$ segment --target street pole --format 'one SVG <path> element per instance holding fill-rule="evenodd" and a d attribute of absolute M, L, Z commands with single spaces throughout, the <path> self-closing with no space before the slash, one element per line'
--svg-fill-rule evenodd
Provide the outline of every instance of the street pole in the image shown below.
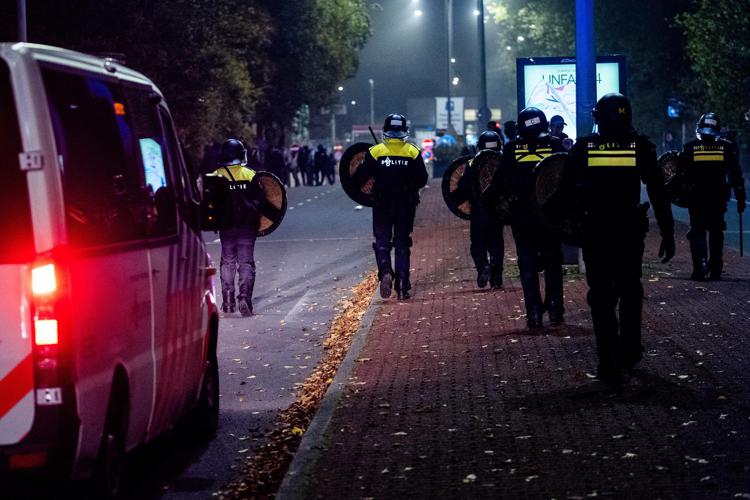
<path fill-rule="evenodd" d="M 455 133 L 452 122 L 452 63 L 452 50 L 453 38 L 452 33 L 453 29 L 452 0 L 446 0 L 447 33 L 447 48 L 448 56 L 447 60 L 448 64 L 448 77 L 447 110 L 447 133 L 455 136 Z"/>
<path fill-rule="evenodd" d="M 578 137 L 589 134 L 593 127 L 593 120 L 591 112 L 596 102 L 596 64 L 594 30 L 594 0 L 576 0 L 576 123 Z"/>
<path fill-rule="evenodd" d="M 336 115 L 332 105 L 331 110 L 331 147 L 332 149 L 336 142 L 336 119 L 335 117 Z"/>
<path fill-rule="evenodd" d="M 370 126 L 374 125 L 375 121 L 374 114 L 374 79 L 370 78 L 369 80 L 370 90 Z"/>
<path fill-rule="evenodd" d="M 488 105 L 487 92 L 486 52 L 485 47 L 484 4 L 484 0 L 477 0 L 477 8 L 479 13 L 478 18 L 478 27 L 480 51 L 480 97 L 481 101 L 480 106 L 480 120 L 485 122 L 478 125 L 483 128 L 488 121 L 492 120 L 491 111 Z"/>
<path fill-rule="evenodd" d="M 27 42 L 28 40 L 27 32 L 26 5 L 26 0 L 17 0 L 17 6 L 18 14 L 17 12 L 18 30 L 18 38 L 20 42 Z"/>

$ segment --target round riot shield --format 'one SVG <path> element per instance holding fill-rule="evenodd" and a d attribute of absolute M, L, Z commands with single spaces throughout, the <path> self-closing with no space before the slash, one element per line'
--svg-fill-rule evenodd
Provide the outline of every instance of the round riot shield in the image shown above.
<path fill-rule="evenodd" d="M 258 181 L 265 195 L 265 199 L 260 203 L 260 219 L 257 236 L 261 237 L 272 233 L 281 223 L 285 215 L 287 208 L 287 199 L 285 187 L 282 182 L 274 175 L 268 172 L 262 171 L 256 173 L 255 177 Z"/>
<path fill-rule="evenodd" d="M 476 168 L 479 185 L 479 192 L 482 193 L 489 187 L 497 171 L 500 167 L 502 157 L 500 153 L 493 150 L 481 150 L 475 157 L 472 163 L 472 168 Z"/>
<path fill-rule="evenodd" d="M 680 207 L 687 208 L 689 194 L 688 189 L 688 184 L 686 181 L 686 177 L 683 172 L 679 170 L 679 151 L 673 150 L 663 153 L 658 160 L 658 164 L 663 176 L 664 184 L 666 191 L 671 202 Z"/>
<path fill-rule="evenodd" d="M 368 179 L 363 185 L 357 185 L 354 181 L 354 176 L 358 169 L 363 165 L 367 152 L 374 145 L 367 143 L 355 143 L 345 150 L 341 158 L 339 165 L 339 176 L 342 187 L 347 195 L 354 201 L 360 205 L 371 207 L 375 204 L 372 193 L 373 178 Z"/>
<path fill-rule="evenodd" d="M 442 183 L 442 193 L 445 202 L 452 213 L 462 219 L 468 220 L 470 217 L 471 207 L 466 194 L 462 194 L 458 191 L 459 183 L 472 157 L 470 156 L 461 156 L 452 162 L 447 168 L 443 176 Z"/>
<path fill-rule="evenodd" d="M 540 216 L 551 229 L 566 243 L 573 246 L 581 246 L 583 215 L 580 199 L 577 195 L 574 183 L 570 182 L 566 174 L 567 153 L 557 153 L 543 159 L 534 169 L 534 203 Z"/>

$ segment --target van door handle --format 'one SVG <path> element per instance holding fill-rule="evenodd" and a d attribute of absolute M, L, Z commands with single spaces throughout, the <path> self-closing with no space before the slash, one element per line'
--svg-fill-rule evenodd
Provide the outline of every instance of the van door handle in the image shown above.
<path fill-rule="evenodd" d="M 213 276 L 217 274 L 217 270 L 215 267 L 211 266 L 207 266 L 207 267 L 202 268 L 206 276 Z"/>
<path fill-rule="evenodd" d="M 160 270 L 155 268 L 151 270 L 152 275 L 156 275 L 156 274 L 160 273 Z"/>

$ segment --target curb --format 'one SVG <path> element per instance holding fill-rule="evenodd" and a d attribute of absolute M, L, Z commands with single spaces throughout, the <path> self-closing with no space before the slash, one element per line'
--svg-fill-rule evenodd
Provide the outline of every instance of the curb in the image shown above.
<path fill-rule="evenodd" d="M 360 326 L 353 336 L 351 344 L 345 357 L 335 375 L 304 435 L 275 497 L 280 500 L 289 500 L 302 498 L 310 475 L 323 448 L 323 441 L 334 412 L 341 398 L 356 361 L 365 346 L 375 315 L 375 310 L 381 305 L 374 302 L 379 293 L 377 287 L 368 308 L 362 318 Z"/>

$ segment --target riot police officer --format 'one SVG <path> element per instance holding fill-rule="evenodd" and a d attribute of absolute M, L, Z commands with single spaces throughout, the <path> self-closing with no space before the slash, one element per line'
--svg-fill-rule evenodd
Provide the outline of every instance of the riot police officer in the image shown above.
<path fill-rule="evenodd" d="M 470 251 L 477 270 L 477 287 L 484 288 L 489 281 L 491 288 L 497 289 L 502 287 L 502 276 L 504 251 L 503 232 L 503 225 L 492 217 L 488 209 L 480 203 L 481 194 L 477 169 L 474 165 L 476 157 L 470 161 L 459 182 L 456 196 L 459 204 L 467 199 L 471 207 L 470 216 Z M 503 142 L 501 137 L 495 130 L 488 130 L 479 135 L 477 146 L 478 151 L 490 150 L 498 152 L 502 152 Z"/>
<path fill-rule="evenodd" d="M 598 355 L 597 377 L 605 383 L 615 385 L 622 383 L 622 370 L 631 371 L 642 358 L 641 321 L 643 290 L 641 282 L 641 270 L 645 235 L 648 229 L 647 204 L 640 204 L 641 180 L 646 185 L 662 237 L 659 255 L 665 263 L 675 254 L 674 225 L 670 205 L 657 162 L 655 146 L 632 128 L 632 110 L 629 100 L 621 94 L 612 93 L 604 96 L 597 102 L 592 114 L 599 133 L 580 138 L 572 148 L 567 166 L 578 189 L 583 211 L 582 247 L 589 290 L 587 298 L 591 311 Z"/>
<path fill-rule="evenodd" d="M 260 216 L 260 205 L 265 198 L 262 188 L 255 178 L 256 172 L 246 167 L 247 163 L 247 151 L 242 142 L 236 139 L 228 139 L 221 147 L 219 166 L 212 174 L 225 177 L 229 181 L 232 210 L 232 227 L 220 231 L 221 251 L 220 275 L 222 288 L 222 312 L 233 313 L 238 308 L 243 317 L 253 315 L 252 298 L 255 276 L 254 248 Z M 239 274 L 239 292 L 235 302 L 235 278 Z"/>
<path fill-rule="evenodd" d="M 402 114 L 391 114 L 385 120 L 383 128 L 384 141 L 370 148 L 363 163 L 354 176 L 354 182 L 360 186 L 370 178 L 374 178 L 372 192 L 375 199 L 373 207 L 373 229 L 375 241 L 373 247 L 377 263 L 381 297 L 386 298 L 390 297 L 394 278 L 394 273 L 391 261 L 391 248 L 395 248 L 395 288 L 399 300 L 410 298 L 411 283 L 409 278 L 411 237 L 417 206 L 419 202 L 419 190 L 426 185 L 428 176 L 420 150 L 415 146 L 407 142 L 408 132 L 407 120 Z"/>
<path fill-rule="evenodd" d="M 721 129 L 719 117 L 713 112 L 702 115 L 696 126 L 696 139 L 685 144 L 679 157 L 679 168 L 683 171 L 688 189 L 688 208 L 691 227 L 687 236 L 690 243 L 693 267 L 691 278 L 698 281 L 704 280 L 707 276 L 713 280 L 720 280 L 723 266 L 723 249 L 725 224 L 724 215 L 730 195 L 730 188 L 734 190 L 737 203 L 737 212 L 741 214 L 745 210 L 746 198 L 743 178 L 735 147 L 732 143 L 719 137 Z"/>
<path fill-rule="evenodd" d="M 508 177 L 515 200 L 512 210 L 511 227 L 515 242 L 529 328 L 539 328 L 543 326 L 543 311 L 548 310 L 550 322 L 555 325 L 562 323 L 564 316 L 562 281 L 562 252 L 560 239 L 548 230 L 536 213 L 533 203 L 534 180 L 533 170 L 539 161 L 552 154 L 565 151 L 559 138 L 548 135 L 548 122 L 544 113 L 537 108 L 529 107 L 519 113 L 517 125 L 519 137 L 506 145 L 504 149 L 501 170 L 502 174 Z M 540 290 L 539 269 L 544 269 L 545 287 L 545 298 L 543 303 Z"/>

